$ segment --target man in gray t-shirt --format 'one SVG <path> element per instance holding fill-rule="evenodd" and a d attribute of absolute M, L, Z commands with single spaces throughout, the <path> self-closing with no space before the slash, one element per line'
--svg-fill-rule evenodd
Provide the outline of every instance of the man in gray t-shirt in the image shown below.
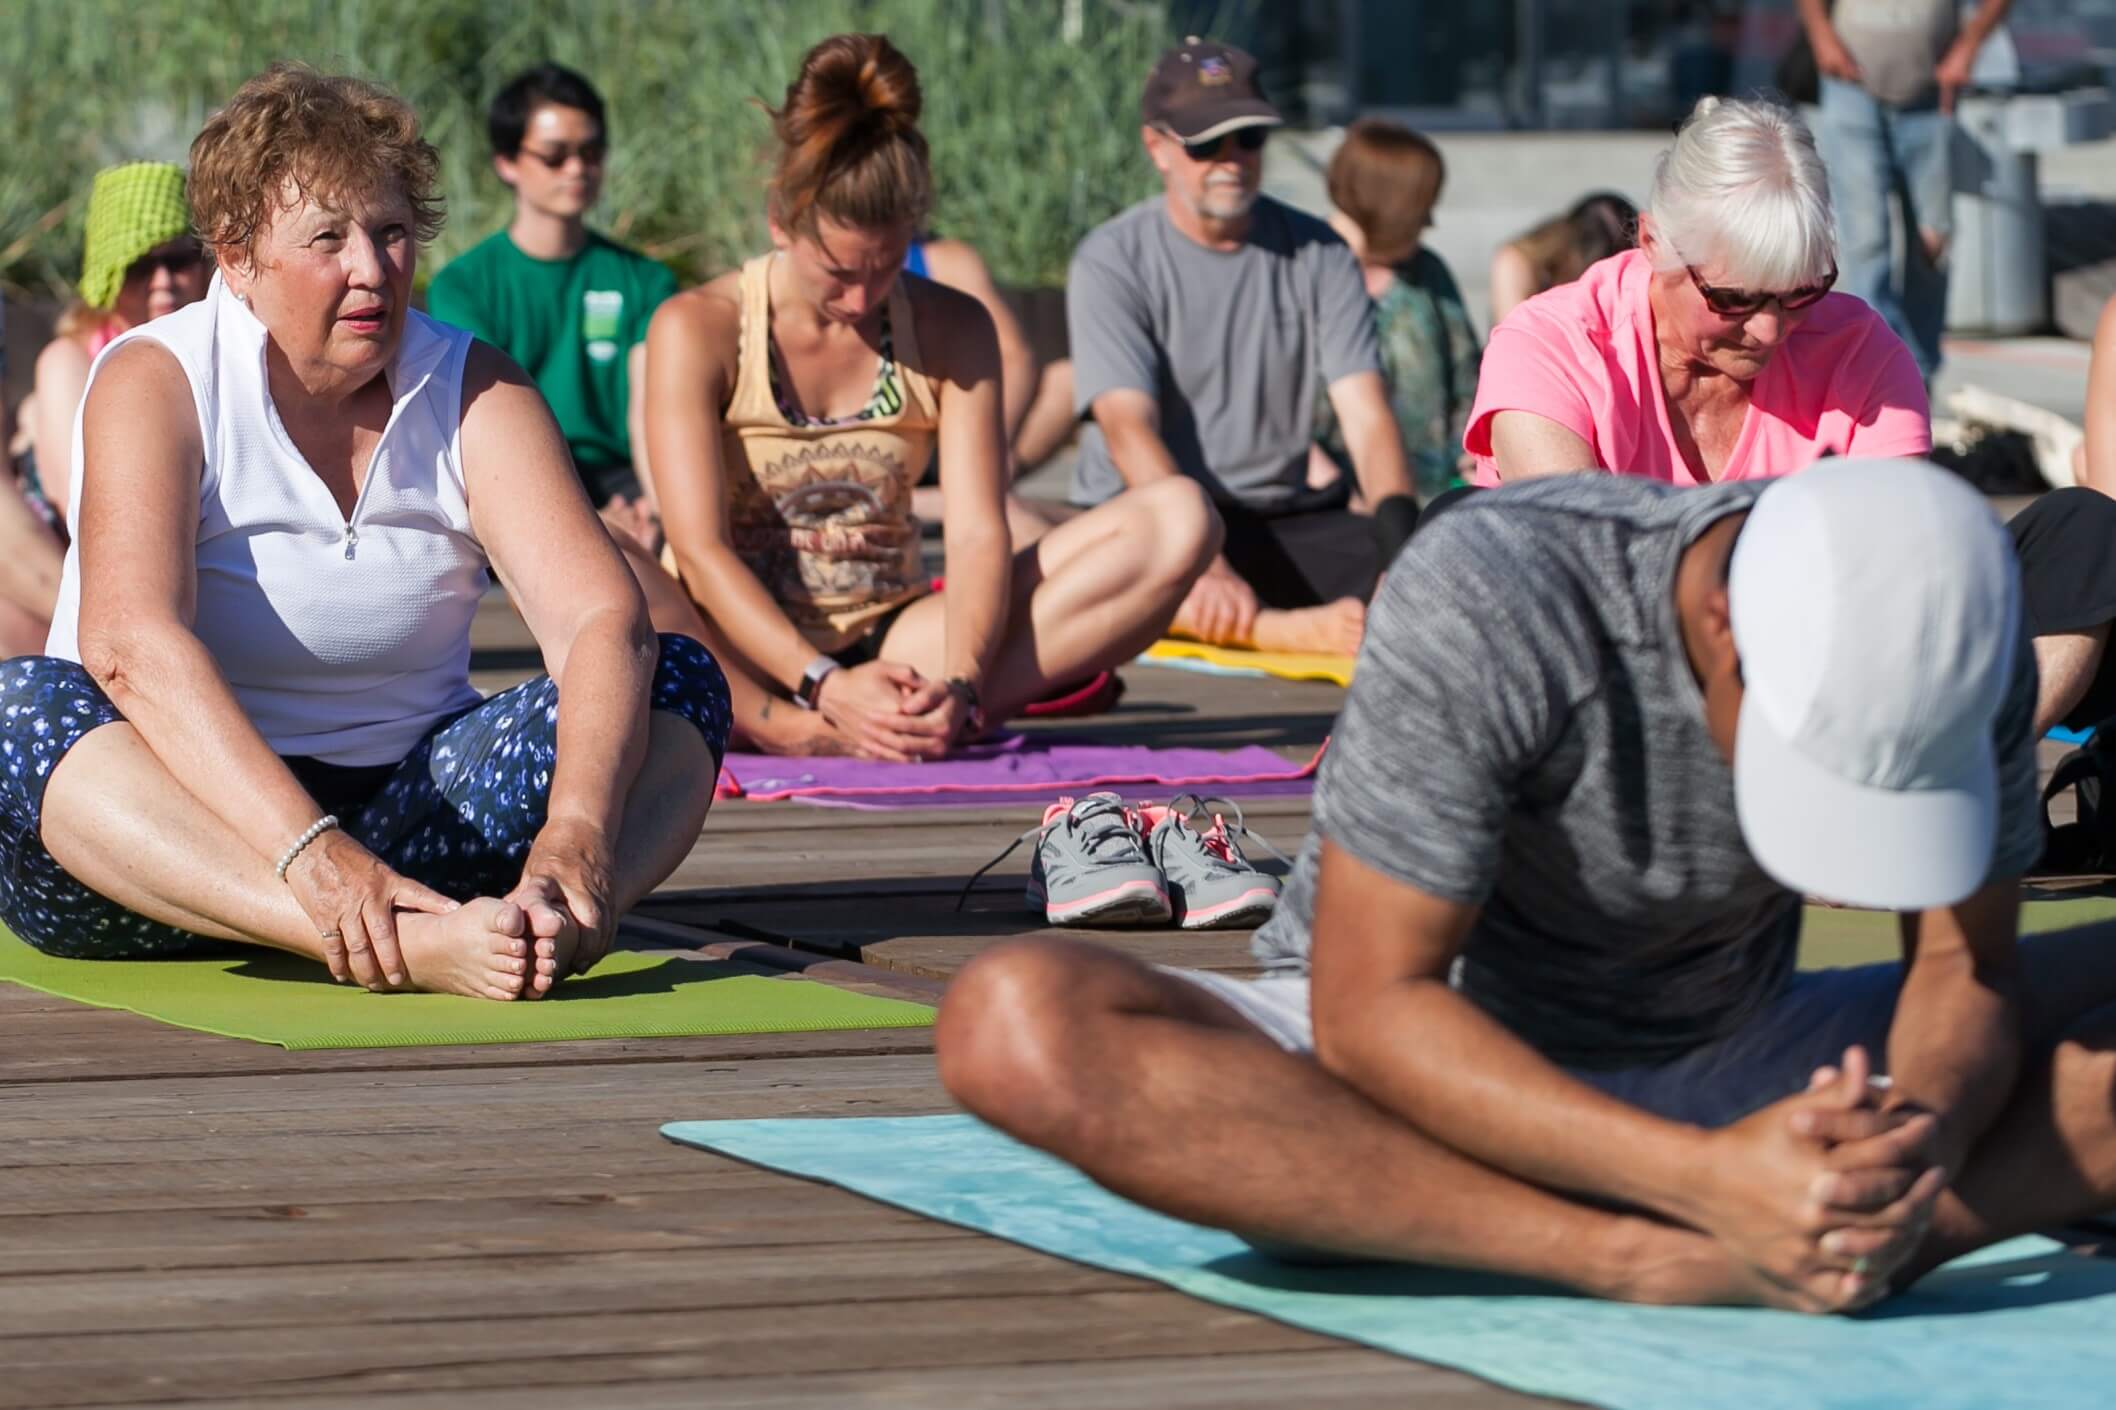
<path fill-rule="evenodd" d="M 1940 365 L 1947 284 L 1946 254 L 1952 231 L 1951 117 L 1956 96 L 1967 85 L 1978 48 L 2001 23 L 2012 0 L 1981 0 L 1965 23 L 1959 0 L 1797 0 L 1818 70 L 1821 119 L 1817 136 L 1831 176 L 1832 198 L 1841 228 L 1841 288 L 1869 302 L 1903 338 L 1929 382 Z M 1893 259 L 1890 205 L 1893 192 L 1902 193 L 1904 227 L 1913 231 L 1899 269 Z"/>
<path fill-rule="evenodd" d="M 2116 1039 L 2116 966 L 2103 928 L 2016 943 L 2020 877 L 2042 846 L 2034 758 L 2035 667 L 2022 630 L 2019 572 L 2005 530 L 1966 484 L 1923 462 L 1840 460 L 1773 482 L 1692 489 L 1595 474 L 1533 482 L 1461 500 L 1423 527 L 1388 575 L 1319 787 L 1314 826 L 1278 915 L 1258 936 L 1263 978 L 1163 969 L 1070 940 L 1020 944 L 982 956 L 951 987 L 936 1030 L 942 1080 L 968 1109 L 1150 1207 L 1280 1246 L 1535 1276 L 1611 1297 L 1842 1310 L 1864 1306 L 1941 1261 L 2002 1238 L 2116 1206 L 2116 1115 L 2107 1098 Z M 1795 973 L 1801 893 L 1902 913 L 1903 963 Z"/>
<path fill-rule="evenodd" d="M 1355 651 L 1378 567 L 1408 534 L 1416 516 L 1411 484 L 1383 378 L 1371 303 L 1352 253 L 1325 223 L 1258 194 L 1263 135 L 1281 120 L 1258 86 L 1254 58 L 1230 47 L 1192 38 L 1161 57 L 1142 101 L 1142 142 L 1162 177 L 1164 192 L 1103 224 L 1082 241 L 1069 270 L 1067 303 L 1076 413 L 1086 418 L 1072 496 L 1088 506 L 1170 475 L 1186 475 L 1206 486 L 1226 525 L 1224 549 L 1177 616 L 1175 630 L 1203 640 L 1281 650 Z M 1325 395 L 1345 426 L 1351 473 L 1313 456 L 1316 408 Z M 1354 478 L 1371 514 L 1347 508 Z"/>

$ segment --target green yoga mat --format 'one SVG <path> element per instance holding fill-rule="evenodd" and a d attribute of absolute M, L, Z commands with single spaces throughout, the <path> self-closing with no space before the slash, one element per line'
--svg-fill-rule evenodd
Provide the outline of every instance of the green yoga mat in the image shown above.
<path fill-rule="evenodd" d="M 1093 1185 L 1085 1176 L 964 1116 L 691 1121 L 663 1126 L 665 1137 L 770 1169 L 833 1184 L 876 1200 L 1094 1267 L 1150 1279 L 1191 1296 L 1406 1357 L 1451 1366 L 1510 1388 L 1618 1410 L 1994 1410 L 2102 1410 L 2112 1403 L 2110 1328 L 2116 1325 L 2116 1261 L 2068 1254 L 2046 1238 L 2015 1239 L 1946 1266 L 1900 1295 L 1857 1317 L 1810 1317 L 1774 1311 L 1625 1305 L 1564 1294 L 1545 1285 L 1403 1266 L 1301 1267 L 1262 1257 L 1235 1236 L 1156 1214 Z"/>
<path fill-rule="evenodd" d="M 332 982 L 322 965 L 273 951 L 232 946 L 195 957 L 124 961 L 74 960 L 46 956 L 0 928 L 0 979 L 91 1005 L 127 1010 L 171 1025 L 295 1049 L 414 1047 L 609 1038 L 635 1038 L 922 1027 L 931 1025 L 935 1011 L 925 1005 L 859 994 L 795 977 L 775 978 L 678 950 L 614 951 L 587 976 L 568 979 L 548 999 L 510 1003 L 435 994 L 378 994 Z"/>

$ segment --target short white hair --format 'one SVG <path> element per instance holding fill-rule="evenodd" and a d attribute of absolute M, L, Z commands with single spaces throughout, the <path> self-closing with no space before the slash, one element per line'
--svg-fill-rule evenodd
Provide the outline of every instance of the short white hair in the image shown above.
<path fill-rule="evenodd" d="M 1834 266 L 1838 249 L 1826 170 L 1810 130 L 1794 110 L 1772 101 L 1701 98 L 1658 163 L 1647 209 L 1660 246 L 1656 265 L 1665 272 L 1684 266 L 1711 266 L 1720 279 L 1736 287 L 1760 291 L 1793 289 L 1816 283 Z"/>

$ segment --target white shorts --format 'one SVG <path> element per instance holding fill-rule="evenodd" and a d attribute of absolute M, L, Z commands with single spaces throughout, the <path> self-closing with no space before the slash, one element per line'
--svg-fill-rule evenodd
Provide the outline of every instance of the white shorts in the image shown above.
<path fill-rule="evenodd" d="M 1707 1127 L 1723 1126 L 1805 1088 L 1815 1068 L 1838 1063 L 1846 1046 L 1864 1045 L 1878 1073 L 1885 1072 L 1887 1040 L 1903 972 L 1900 963 L 1881 964 L 1795 973 L 1782 993 L 1743 1028 L 1663 1064 L 1608 1070 L 1567 1066 L 1571 1076 L 1623 1101 L 1669 1119 Z M 1209 992 L 1286 1051 L 1306 1056 L 1315 1050 L 1307 975 L 1270 974 L 1247 980 L 1199 970 L 1163 967 L 1163 971 Z"/>

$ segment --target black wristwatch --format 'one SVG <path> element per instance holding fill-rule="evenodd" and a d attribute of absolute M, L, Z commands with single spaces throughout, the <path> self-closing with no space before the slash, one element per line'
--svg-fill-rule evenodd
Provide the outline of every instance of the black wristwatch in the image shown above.
<path fill-rule="evenodd" d="M 961 699 L 967 708 L 969 728 L 974 731 L 983 729 L 985 723 L 980 694 L 976 685 L 966 677 L 949 677 L 945 683 L 947 689 Z"/>
<path fill-rule="evenodd" d="M 792 699 L 801 709 L 816 710 L 821 683 L 838 668 L 839 662 L 827 655 L 818 655 L 808 666 L 793 691 Z"/>

